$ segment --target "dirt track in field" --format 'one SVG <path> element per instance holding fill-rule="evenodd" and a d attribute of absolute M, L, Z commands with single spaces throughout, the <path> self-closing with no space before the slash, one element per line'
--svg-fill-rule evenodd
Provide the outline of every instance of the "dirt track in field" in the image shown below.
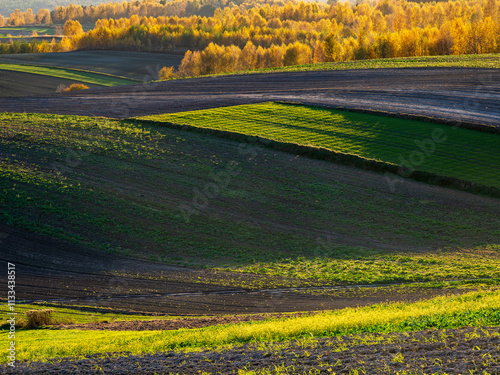
<path fill-rule="evenodd" d="M 439 119 L 494 125 L 500 125 L 500 69 L 445 68 L 405 68 L 392 69 L 302 72 L 241 75 L 181 80 L 143 85 L 137 85 L 98 89 L 82 93 L 53 95 L 48 97 L 8 98 L 0 100 L 0 112 L 30 112 L 71 114 L 120 118 L 152 114 L 174 112 L 268 101 L 288 101 L 319 105 L 373 110 L 433 117 Z"/>
<path fill-rule="evenodd" d="M 326 338 L 310 342 L 293 342 L 283 347 L 269 345 L 265 348 L 246 345 L 227 350 L 184 353 L 168 352 L 149 355 L 135 355 L 107 358 L 101 354 L 81 359 L 64 359 L 60 362 L 43 363 L 37 362 L 28 364 L 18 362 L 15 374 L 36 374 L 40 373 L 63 374 L 164 374 L 237 374 L 239 369 L 254 370 L 261 370 L 284 366 L 289 374 L 319 373 L 326 374 L 336 373 L 343 374 L 361 373 L 372 374 L 394 374 L 398 373 L 419 374 L 436 374 L 444 373 L 452 375 L 473 373 L 496 374 L 500 372 L 499 358 L 500 354 L 500 330 L 497 326 L 483 328 L 465 328 L 443 331 L 437 330 L 403 333 L 380 334 L 364 337 L 360 336 L 356 337 L 349 336 Z M 384 339 L 378 342 L 374 338 Z"/>

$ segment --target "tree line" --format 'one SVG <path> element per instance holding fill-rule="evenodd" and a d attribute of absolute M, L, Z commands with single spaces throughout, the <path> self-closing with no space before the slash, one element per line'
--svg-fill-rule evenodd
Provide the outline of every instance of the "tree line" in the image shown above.
<path fill-rule="evenodd" d="M 354 5 L 346 2 L 326 4 L 311 2 L 288 2 L 283 5 L 269 4 L 248 8 L 232 5 L 216 10 L 212 17 L 192 16 L 187 17 L 171 16 L 140 16 L 135 14 L 127 18 L 108 18 L 96 20 L 95 28 L 84 33 L 78 20 L 67 20 L 64 29 L 66 37 L 59 43 L 48 44 L 53 50 L 110 49 L 134 51 L 165 52 L 184 51 L 185 56 L 177 72 L 167 68 L 164 74 L 194 75 L 227 72 L 250 69 L 322 62 L 394 57 L 403 57 L 435 55 L 493 53 L 500 52 L 500 0 L 451 0 L 445 3 L 419 3 L 402 0 L 381 0 L 372 4 L 364 2 Z M 34 50 L 41 48 L 33 44 L 21 48 Z M 20 50 L 20 46 L 13 45 L 9 50 Z"/>
<path fill-rule="evenodd" d="M 70 4 L 66 6 L 61 5 L 57 6 L 51 11 L 45 8 L 41 8 L 35 13 L 31 6 L 24 12 L 19 9 L 12 11 L 9 17 L 3 17 L 0 13 L 0 26 L 8 25 L 15 26 L 38 24 L 63 24 L 69 20 L 75 20 L 85 24 L 91 24 L 101 19 L 110 18 L 129 18 L 133 16 L 144 17 L 176 16 L 187 17 L 194 15 L 209 17 L 213 16 L 216 9 L 223 9 L 229 6 L 238 6 L 242 8 L 249 8 L 266 3 L 283 5 L 286 1 L 278 0 L 232 0 L 149 0 L 135 0 L 137 1 L 108 2 L 95 5 L 80 5 Z M 89 4 L 95 0 L 78 1 Z M 59 0 L 54 3 L 69 2 L 64 0 Z M 44 16 L 39 16 L 41 11 Z"/>
<path fill-rule="evenodd" d="M 61 6 L 62 5 L 66 6 L 76 1 L 74 0 L 0 0 L 0 14 L 3 14 L 7 16 L 14 12 L 16 8 L 24 11 L 29 8 L 34 10 L 43 9 L 53 9 L 57 6 Z M 93 4 L 98 4 L 104 1 L 102 0 L 77 0 L 80 5 L 85 6 Z"/>

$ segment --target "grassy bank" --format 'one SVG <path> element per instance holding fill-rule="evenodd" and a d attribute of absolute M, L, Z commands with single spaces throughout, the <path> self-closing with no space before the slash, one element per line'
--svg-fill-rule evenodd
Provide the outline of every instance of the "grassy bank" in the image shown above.
<path fill-rule="evenodd" d="M 328 149 L 345 154 L 355 155 L 367 159 L 398 165 L 408 170 L 408 175 L 421 171 L 473 182 L 496 188 L 500 188 L 500 139 L 500 135 L 482 133 L 466 129 L 459 129 L 443 125 L 350 112 L 275 103 L 256 104 L 163 115 L 146 116 L 141 118 L 146 120 L 207 128 L 240 133 L 247 135 L 263 137 L 276 141 Z"/>

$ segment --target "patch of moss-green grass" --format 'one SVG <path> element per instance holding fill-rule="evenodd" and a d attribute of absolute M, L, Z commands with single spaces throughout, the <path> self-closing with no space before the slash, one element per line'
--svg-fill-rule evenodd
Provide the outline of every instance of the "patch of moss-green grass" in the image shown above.
<path fill-rule="evenodd" d="M 408 170 L 408 174 L 418 171 L 474 182 L 500 189 L 500 135 L 481 132 L 419 121 L 305 106 L 274 103 L 255 104 L 142 117 L 146 120 L 227 131 L 265 138 L 275 141 L 329 149 L 336 152 L 358 156 L 362 158 L 398 165 Z"/>

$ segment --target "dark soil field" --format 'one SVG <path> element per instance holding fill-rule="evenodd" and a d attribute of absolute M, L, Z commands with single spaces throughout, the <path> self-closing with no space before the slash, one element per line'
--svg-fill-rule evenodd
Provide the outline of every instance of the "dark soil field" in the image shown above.
<path fill-rule="evenodd" d="M 284 345 L 245 345 L 226 350 L 205 351 L 190 353 L 169 352 L 140 356 L 133 356 L 108 357 L 101 355 L 80 359 L 63 359 L 59 362 L 43 363 L 19 364 L 15 374 L 36 374 L 41 373 L 74 374 L 123 374 L 240 374 L 240 368 L 250 371 L 269 370 L 281 370 L 280 374 L 328 374 L 332 373 L 343 374 L 363 373 L 370 374 L 446 374 L 455 375 L 472 373 L 483 374 L 498 374 L 500 370 L 500 327 L 484 327 L 447 330 L 429 330 L 417 332 L 335 337 L 308 341 L 293 341 Z"/>
<path fill-rule="evenodd" d="M 74 83 L 79 83 L 75 81 L 66 79 L 35 74 L 11 71 L 4 70 L 0 70 L 0 97 L 8 96 L 11 97 L 23 97 L 29 95 L 47 95 L 55 93 L 59 85 L 69 86 Z M 97 85 L 88 84 L 86 85 L 92 88 L 97 88 Z"/>
<path fill-rule="evenodd" d="M 0 63 L 28 64 L 42 66 L 60 67 L 105 73 L 143 82 L 148 82 L 158 79 L 158 71 L 165 66 L 172 66 L 177 67 L 180 63 L 183 57 L 182 55 L 161 54 L 140 52 L 102 51 L 77 51 L 73 52 L 50 53 L 30 54 L 0 55 Z M 34 92 L 30 95 L 39 95 L 39 93 Z"/>
<path fill-rule="evenodd" d="M 109 88 L 63 96 L 55 95 L 35 100 L 24 98 L 4 99 L 0 104 L 0 111 L 13 112 L 32 112 L 89 115 L 125 118 L 132 116 L 174 112 L 267 101 L 286 101 L 328 106 L 380 111 L 396 114 L 409 114 L 456 122 L 466 122 L 497 126 L 500 122 L 500 71 L 495 69 L 444 68 L 408 68 L 368 70 L 300 72 L 225 76 L 183 80 L 132 86 Z"/>

